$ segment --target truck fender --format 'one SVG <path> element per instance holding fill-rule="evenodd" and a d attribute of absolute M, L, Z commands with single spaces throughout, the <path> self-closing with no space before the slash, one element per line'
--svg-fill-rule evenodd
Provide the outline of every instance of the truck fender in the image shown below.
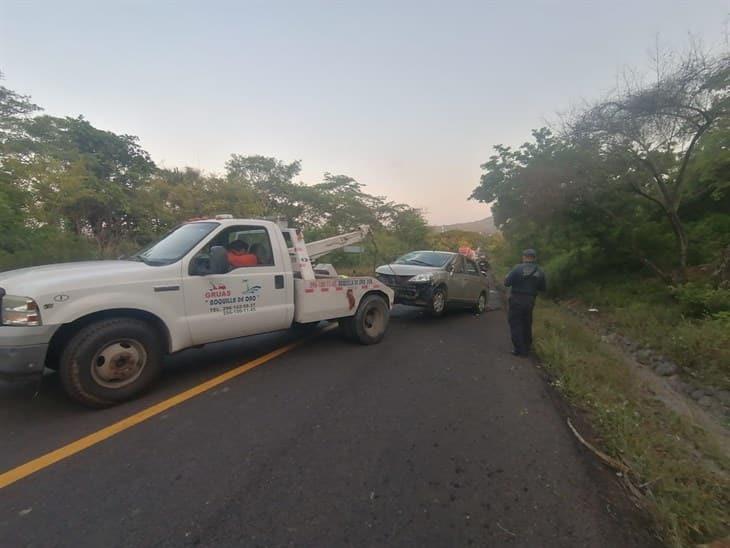
<path fill-rule="evenodd" d="M 384 299 L 388 306 L 388 308 L 392 308 L 393 303 L 389 297 L 386 293 L 378 289 L 374 289 L 368 291 L 362 295 L 359 303 L 358 301 L 358 308 L 360 303 L 366 296 L 375 294 L 380 296 Z"/>
<path fill-rule="evenodd" d="M 60 327 L 78 323 L 91 316 L 110 317 L 116 312 L 121 316 L 129 316 L 134 317 L 136 311 L 139 317 L 152 319 L 163 329 L 167 339 L 167 350 L 172 352 L 190 345 L 190 338 L 187 326 L 175 325 L 175 320 L 171 320 L 171 315 L 163 310 L 156 310 L 151 307 L 140 298 L 133 295 L 117 293 L 106 293 L 100 303 L 98 299 L 98 294 L 81 297 L 66 303 L 54 311 L 52 322 Z M 177 319 L 178 323 L 185 319 Z"/>

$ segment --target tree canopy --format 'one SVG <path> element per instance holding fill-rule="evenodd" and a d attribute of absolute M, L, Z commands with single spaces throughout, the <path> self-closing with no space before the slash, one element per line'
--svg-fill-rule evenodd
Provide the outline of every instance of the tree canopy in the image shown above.
<path fill-rule="evenodd" d="M 730 58 L 693 50 L 679 60 L 667 56 L 657 61 L 654 81 L 647 83 L 628 78 L 610 97 L 576 111 L 556 130 L 543 128 L 533 131 L 532 140 L 515 149 L 500 145 L 494 147 L 495 153 L 482 166 L 483 173 L 470 198 L 492 204 L 495 221 L 515 247 L 540 246 L 565 281 L 597 270 L 645 268 L 669 283 L 685 283 L 689 266 L 713 261 L 728 243 L 730 160 L 728 149 L 730 110 Z"/>
<path fill-rule="evenodd" d="M 232 154 L 225 165 L 225 174 L 213 174 L 190 168 L 160 169 L 134 136 L 117 134 L 97 128 L 83 118 L 61 118 L 44 114 L 26 97 L 0 85 L 0 228 L 4 235 L 0 243 L 0 269 L 87 257 L 111 257 L 141 247 L 179 223 L 191 218 L 226 213 L 241 217 L 268 217 L 283 218 L 309 232 L 309 238 L 331 235 L 367 223 L 384 242 L 383 248 L 392 255 L 423 245 L 428 231 L 420 210 L 368 194 L 362 184 L 348 175 L 324 173 L 321 181 L 310 184 L 295 180 L 301 173 L 301 161 L 286 163 L 276 158 L 257 155 Z"/>

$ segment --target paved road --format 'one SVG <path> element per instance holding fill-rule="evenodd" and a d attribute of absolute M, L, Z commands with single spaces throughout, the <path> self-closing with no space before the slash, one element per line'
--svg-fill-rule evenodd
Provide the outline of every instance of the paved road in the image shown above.
<path fill-rule="evenodd" d="M 495 310 L 480 317 L 460 312 L 434 321 L 411 309 L 398 309 L 385 342 L 373 347 L 352 346 L 330 332 L 248 373 L 0 491 L 0 542 L 5 546 L 472 546 L 645 546 L 651 543 L 608 474 L 577 446 L 534 364 L 511 356 L 503 312 Z M 142 399 L 107 411 L 86 411 L 65 400 L 54 376 L 46 377 L 35 399 L 32 386 L 0 387 L 0 473 L 105 426 L 244 361 L 285 344 L 294 335 L 274 334 L 187 351 L 171 359 L 160 386 Z"/>

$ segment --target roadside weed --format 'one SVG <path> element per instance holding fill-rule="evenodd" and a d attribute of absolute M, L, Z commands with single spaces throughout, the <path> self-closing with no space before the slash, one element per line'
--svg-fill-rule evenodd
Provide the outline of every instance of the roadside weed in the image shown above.
<path fill-rule="evenodd" d="M 559 306 L 551 303 L 540 303 L 535 314 L 536 350 L 546 369 L 555 379 L 552 384 L 572 403 L 586 412 L 599 438 L 596 443 L 610 455 L 628 465 L 637 478 L 644 495 L 643 504 L 654 517 L 661 535 L 670 546 L 684 546 L 723 537 L 730 529 L 730 459 L 719 450 L 705 434 L 652 397 L 622 358 L 606 345 L 602 344 L 597 336 Z"/>

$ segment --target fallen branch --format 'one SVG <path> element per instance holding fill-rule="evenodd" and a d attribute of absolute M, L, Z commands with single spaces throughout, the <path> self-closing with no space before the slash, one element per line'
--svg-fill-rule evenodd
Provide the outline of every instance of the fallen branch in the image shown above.
<path fill-rule="evenodd" d="M 567 418 L 567 423 L 572 432 L 581 443 L 590 450 L 606 464 L 615 469 L 621 472 L 625 475 L 629 473 L 630 471 L 629 467 L 604 453 L 596 448 L 582 437 L 575 428 L 569 418 Z"/>
<path fill-rule="evenodd" d="M 620 472 L 621 480 L 633 498 L 634 504 L 639 508 L 641 508 L 646 498 L 642 492 L 633 483 L 630 478 L 631 470 L 628 465 L 613 458 L 596 448 L 590 443 L 583 438 L 573 425 L 569 417 L 567 419 L 567 424 L 575 436 L 581 443 L 598 457 L 605 464 Z M 652 482 L 647 482 L 647 486 Z"/>
<path fill-rule="evenodd" d="M 656 478 L 652 480 L 651 480 L 639 485 L 639 488 L 643 489 L 647 488 L 651 485 L 662 479 L 662 476 L 660 476 Z"/>
<path fill-rule="evenodd" d="M 501 530 L 510 535 L 515 537 L 518 536 L 514 533 L 505 528 L 498 522 L 496 522 L 496 524 Z"/>

